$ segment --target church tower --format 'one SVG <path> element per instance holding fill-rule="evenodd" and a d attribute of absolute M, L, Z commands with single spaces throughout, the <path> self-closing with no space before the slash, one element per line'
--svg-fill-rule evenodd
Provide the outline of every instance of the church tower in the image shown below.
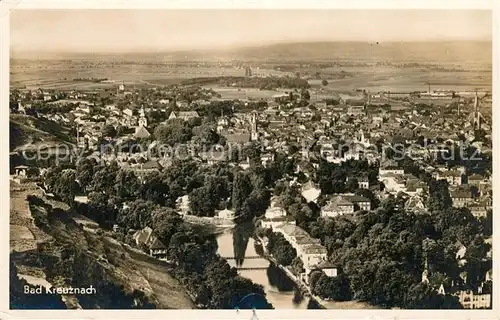
<path fill-rule="evenodd" d="M 147 127 L 147 119 L 145 115 L 144 108 L 142 108 L 141 107 L 139 116 L 138 125 L 140 127 Z"/>
<path fill-rule="evenodd" d="M 257 141 L 258 139 L 257 123 L 256 114 L 254 111 L 251 116 L 251 122 L 250 120 L 251 126 L 251 140 L 253 141 Z"/>

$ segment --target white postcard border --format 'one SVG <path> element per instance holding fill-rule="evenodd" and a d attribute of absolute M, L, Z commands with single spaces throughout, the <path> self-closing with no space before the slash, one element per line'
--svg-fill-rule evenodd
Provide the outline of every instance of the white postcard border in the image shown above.
<path fill-rule="evenodd" d="M 500 34 L 500 1 L 490 0 L 420 0 L 412 1 L 390 0 L 353 0 L 349 1 L 337 0 L 324 1 L 312 0 L 283 0 L 279 1 L 231 0 L 174 0 L 168 1 L 146 0 L 27 0 L 20 1 L 3 0 L 0 3 L 0 62 L 1 118 L 5 128 L 8 128 L 9 66 L 9 48 L 10 44 L 9 21 L 10 10 L 37 9 L 252 9 L 426 9 L 477 9 L 494 10 L 493 31 L 493 149 L 500 150 L 500 127 L 496 124 L 500 118 L 500 103 L 497 98 L 500 93 L 500 77 L 498 68 L 500 56 L 499 40 Z M 0 161 L 5 184 L 2 184 L 2 212 L 0 220 L 2 230 L 0 234 L 2 255 L 1 259 L 2 289 L 0 295 L 0 319 L 145 319 L 252 319 L 252 310 L 183 310 L 87 310 L 77 311 L 69 310 L 63 311 L 43 310 L 9 310 L 8 270 L 9 266 L 9 215 L 8 160 L 6 152 L 9 140 L 8 135 L 4 133 L 0 138 L 3 154 Z M 421 319 L 500 319 L 499 308 L 499 281 L 493 281 L 493 310 L 452 310 L 448 311 L 430 310 L 299 310 L 256 310 L 257 319 Z M 493 212 L 497 211 L 499 203 L 500 174 L 498 170 L 493 170 Z M 493 257 L 499 256 L 498 236 L 493 235 Z M 500 275 L 500 264 L 494 259 L 494 275 Z M 500 218 L 494 218 L 494 230 L 500 228 Z M 494 156 L 493 167 L 500 168 L 500 162 Z"/>

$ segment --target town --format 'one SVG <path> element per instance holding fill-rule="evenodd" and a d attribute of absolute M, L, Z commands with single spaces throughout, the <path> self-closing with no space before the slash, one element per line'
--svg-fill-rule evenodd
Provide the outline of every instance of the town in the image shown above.
<path fill-rule="evenodd" d="M 374 92 L 358 87 L 342 94 L 325 92 L 326 80 L 313 87 L 299 75 L 262 77 L 249 66 L 242 66 L 241 76 L 219 78 L 218 86 L 206 87 L 207 79 L 193 79 L 182 84 L 137 86 L 98 78 L 77 80 L 106 83 L 106 89 L 78 90 L 12 88 L 10 95 L 11 188 L 37 190 L 26 198 L 37 228 L 51 234 L 51 224 L 63 214 L 74 216 L 88 239 L 88 233 L 122 242 L 164 262 L 198 308 L 243 308 L 247 291 L 262 297 L 252 302 L 252 307 L 267 308 L 277 307 L 266 288 L 254 275 L 269 268 L 291 281 L 298 295 L 321 308 L 338 308 L 338 303 L 351 303 L 350 307 L 400 308 L 405 309 L 492 308 L 492 177 L 491 94 L 485 90 L 454 91 L 429 88 L 405 92 Z M 217 88 L 243 93 L 241 98 L 225 98 Z M 72 285 L 95 285 L 99 295 L 103 290 L 83 276 Z M 110 260 L 108 251 L 99 257 L 98 264 L 121 264 Z M 265 97 L 253 97 L 254 88 L 276 92 Z M 162 306 L 142 295 L 143 307 Z M 56 202 L 66 205 L 66 214 L 48 204 Z M 86 298 L 79 302 L 82 308 L 96 306 Z M 60 268 L 70 261 L 58 255 Z M 70 255 L 75 263 L 83 254 Z M 64 276 L 52 270 L 53 278 Z"/>

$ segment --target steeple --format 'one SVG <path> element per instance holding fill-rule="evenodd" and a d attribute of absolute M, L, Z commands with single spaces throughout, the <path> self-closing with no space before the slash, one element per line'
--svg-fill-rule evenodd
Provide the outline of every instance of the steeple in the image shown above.
<path fill-rule="evenodd" d="M 254 141 L 258 140 L 258 136 L 257 125 L 256 113 L 254 112 L 252 112 L 251 119 L 250 124 L 251 122 L 251 140 Z"/>
<path fill-rule="evenodd" d="M 147 119 L 145 115 L 145 112 L 143 107 L 141 107 L 139 114 L 138 126 L 141 127 L 147 127 Z"/>

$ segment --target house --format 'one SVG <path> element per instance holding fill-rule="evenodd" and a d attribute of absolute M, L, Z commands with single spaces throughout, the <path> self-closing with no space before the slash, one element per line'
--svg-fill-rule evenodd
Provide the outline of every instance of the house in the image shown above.
<path fill-rule="evenodd" d="M 337 277 L 338 273 L 338 270 L 336 266 L 330 262 L 328 261 L 322 261 L 315 267 L 318 269 L 319 269 L 324 272 L 326 276 L 331 277 Z"/>
<path fill-rule="evenodd" d="M 265 215 L 266 218 L 270 219 L 279 217 L 283 217 L 287 215 L 286 211 L 283 208 L 279 207 L 274 207 L 272 206 L 266 210 Z"/>
<path fill-rule="evenodd" d="M 135 131 L 134 136 L 136 138 L 149 138 L 151 135 L 147 129 L 143 126 L 138 126 Z"/>
<path fill-rule="evenodd" d="M 462 172 L 457 170 L 447 170 L 449 171 L 441 172 L 438 171 L 433 174 L 433 177 L 437 180 L 447 180 L 450 185 L 453 185 L 458 186 L 462 184 Z"/>
<path fill-rule="evenodd" d="M 267 218 L 261 219 L 260 225 L 264 228 L 268 228 L 273 230 L 278 226 L 284 224 L 286 224 L 295 225 L 296 223 L 295 219 L 291 216 L 277 216 L 279 217 Z"/>
<path fill-rule="evenodd" d="M 362 177 L 360 177 L 357 179 L 358 183 L 358 188 L 363 189 L 369 189 L 369 181 L 368 177 L 364 176 Z"/>
<path fill-rule="evenodd" d="M 349 214 L 353 214 L 355 210 L 354 205 L 351 201 L 342 196 L 337 195 L 332 198 L 321 210 L 321 217 L 332 217 Z"/>
<path fill-rule="evenodd" d="M 487 216 L 488 208 L 484 206 L 478 205 L 470 205 L 469 208 L 471 214 L 477 218 L 481 217 L 485 217 Z"/>
<path fill-rule="evenodd" d="M 310 181 L 308 182 L 302 186 L 302 190 L 301 194 L 307 201 L 308 202 L 312 202 L 316 203 L 321 193 L 321 189 L 318 188 L 315 184 Z"/>
<path fill-rule="evenodd" d="M 227 161 L 229 156 L 227 152 L 223 151 L 215 151 L 211 152 L 201 152 L 199 155 L 202 160 L 207 162 L 210 166 L 211 165 L 222 162 Z"/>
<path fill-rule="evenodd" d="M 132 117 L 133 115 L 133 110 L 129 108 L 123 109 L 123 114 L 129 117 Z"/>
<path fill-rule="evenodd" d="M 417 213 L 422 212 L 424 212 L 426 209 L 423 199 L 420 195 L 412 195 L 405 203 L 405 209 L 409 211 L 412 211 Z"/>
<path fill-rule="evenodd" d="M 384 183 L 385 189 L 388 192 L 392 194 L 396 194 L 400 192 L 405 192 L 406 190 L 406 182 L 403 176 L 404 175 L 391 173 L 387 173 L 380 177 L 380 180 Z"/>
<path fill-rule="evenodd" d="M 300 257 L 306 270 L 307 275 L 314 267 L 322 262 L 327 260 L 327 251 L 325 247 L 319 244 L 312 244 L 307 246 L 300 251 L 302 251 Z"/>
<path fill-rule="evenodd" d="M 165 258 L 167 253 L 167 249 L 164 244 L 159 241 L 157 237 L 154 235 L 153 230 L 149 227 L 145 227 L 145 228 L 136 232 L 133 236 L 134 241 L 135 241 L 137 246 L 145 248 L 149 253 L 153 257 L 161 259 Z"/>
<path fill-rule="evenodd" d="M 492 298 L 490 293 L 483 293 L 481 287 L 480 287 L 476 293 L 472 290 L 463 290 L 459 291 L 454 295 L 458 296 L 459 301 L 464 309 L 487 309 L 491 308 L 491 302 Z"/>
<path fill-rule="evenodd" d="M 155 237 L 154 242 L 150 245 L 149 250 L 149 254 L 154 257 L 161 260 L 166 260 L 167 258 L 167 247 L 159 240 Z"/>
<path fill-rule="evenodd" d="M 199 118 L 199 114 L 195 111 L 180 111 L 178 112 L 172 111 L 168 119 L 181 119 L 185 121 L 195 118 Z"/>
<path fill-rule="evenodd" d="M 355 195 L 346 195 L 345 198 L 349 201 L 354 204 L 354 209 L 357 210 L 370 211 L 371 209 L 371 203 L 370 199 L 361 196 Z"/>
<path fill-rule="evenodd" d="M 233 220 L 235 217 L 235 212 L 236 211 L 230 210 L 226 208 L 226 209 L 219 211 L 217 215 L 220 218 L 226 220 Z"/>
<path fill-rule="evenodd" d="M 388 165 L 386 166 L 381 166 L 379 169 L 379 176 L 381 177 L 385 176 L 389 174 L 400 175 L 404 175 L 404 169 L 402 168 L 400 168 L 396 165 Z"/>
<path fill-rule="evenodd" d="M 227 145 L 228 144 L 243 144 L 247 143 L 251 141 L 251 135 L 248 133 L 231 133 L 233 134 L 228 134 L 222 135 L 225 137 Z"/>
<path fill-rule="evenodd" d="M 15 175 L 19 178 L 26 178 L 27 176 L 27 170 L 30 168 L 27 166 L 23 165 L 19 165 L 14 168 L 15 170 Z"/>
<path fill-rule="evenodd" d="M 472 193 L 468 190 L 456 190 L 450 192 L 451 197 L 453 202 L 453 206 L 458 208 L 461 207 L 466 207 L 473 202 L 473 200 Z"/>
<path fill-rule="evenodd" d="M 479 187 L 481 183 L 482 182 L 484 181 L 484 177 L 478 174 L 473 174 L 467 178 L 468 182 L 469 185 L 473 185 Z"/>

